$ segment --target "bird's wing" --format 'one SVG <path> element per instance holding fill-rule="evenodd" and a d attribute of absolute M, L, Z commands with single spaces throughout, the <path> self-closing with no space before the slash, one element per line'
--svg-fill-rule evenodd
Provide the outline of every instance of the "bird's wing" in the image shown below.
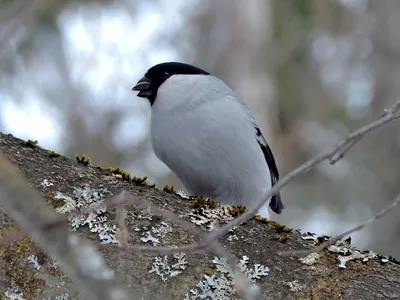
<path fill-rule="evenodd" d="M 271 182 L 271 186 L 275 185 L 279 178 L 279 172 L 277 168 L 273 154 L 266 141 L 262 134 L 254 115 L 249 109 L 245 103 L 232 91 L 228 87 L 228 90 L 232 92 L 232 95 L 229 95 L 230 98 L 237 102 L 248 115 L 251 120 L 253 126 L 255 130 L 256 135 L 256 139 L 263 153 L 269 169 L 270 171 Z M 280 214 L 285 207 L 281 199 L 280 193 L 278 191 L 275 195 L 271 197 L 270 203 L 270 207 L 275 213 Z"/>
<path fill-rule="evenodd" d="M 274 186 L 279 179 L 279 172 L 277 168 L 273 154 L 261 132 L 261 131 L 257 125 L 254 125 L 256 132 L 256 138 L 259 145 L 263 153 L 268 166 L 270 171 L 271 181 L 271 185 Z M 281 199 L 280 193 L 279 192 L 272 197 L 270 203 L 270 207 L 275 213 L 280 214 L 285 207 Z"/>

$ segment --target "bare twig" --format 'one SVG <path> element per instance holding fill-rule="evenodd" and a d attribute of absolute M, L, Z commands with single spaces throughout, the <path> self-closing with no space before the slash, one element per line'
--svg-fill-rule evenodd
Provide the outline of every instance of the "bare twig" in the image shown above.
<path fill-rule="evenodd" d="M 355 138 L 347 143 L 347 145 L 343 146 L 338 152 L 333 154 L 329 159 L 330 164 L 334 165 L 336 163 L 343 158 L 346 153 L 352 148 L 354 144 L 358 142 L 363 136 L 358 136 L 360 137 Z"/>
<path fill-rule="evenodd" d="M 219 229 L 218 231 L 211 232 L 206 239 L 205 243 L 210 243 L 226 234 L 231 229 L 239 225 L 254 216 L 257 212 L 270 198 L 273 195 L 277 192 L 294 178 L 307 172 L 317 165 L 333 156 L 344 148 L 348 151 L 347 145 L 354 145 L 353 141 L 359 140 L 368 133 L 398 118 L 399 117 L 398 113 L 400 109 L 400 100 L 393 105 L 393 106 L 386 110 L 384 115 L 379 119 L 360 128 L 349 135 L 329 150 L 310 160 L 297 168 L 285 176 L 276 183 L 262 198 L 258 200 L 258 204 L 247 212 Z"/>
<path fill-rule="evenodd" d="M 329 239 L 329 240 L 323 243 L 318 247 L 314 249 L 306 250 L 301 250 L 287 251 L 279 252 L 278 254 L 283 256 L 300 255 L 306 255 L 317 252 L 317 253 L 322 251 L 329 246 L 333 245 L 338 241 L 342 239 L 346 236 L 363 229 L 393 210 L 396 206 L 400 204 L 400 193 L 393 202 L 378 213 L 361 224 L 347 231 Z"/>

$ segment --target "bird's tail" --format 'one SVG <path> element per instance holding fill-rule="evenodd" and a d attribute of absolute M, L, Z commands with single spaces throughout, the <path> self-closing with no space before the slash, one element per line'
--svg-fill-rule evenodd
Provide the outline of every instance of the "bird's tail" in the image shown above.
<path fill-rule="evenodd" d="M 269 205 L 273 212 L 274 212 L 277 214 L 281 214 L 282 210 L 286 207 L 285 206 L 281 199 L 280 193 L 279 193 L 271 197 L 270 203 Z"/>

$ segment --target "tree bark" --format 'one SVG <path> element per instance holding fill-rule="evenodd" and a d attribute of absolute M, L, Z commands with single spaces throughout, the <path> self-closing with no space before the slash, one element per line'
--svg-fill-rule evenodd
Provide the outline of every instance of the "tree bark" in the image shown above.
<path fill-rule="evenodd" d="M 254 218 L 219 240 L 225 249 L 239 260 L 244 256 L 249 257 L 249 264 L 262 264 L 270 269 L 269 274 L 256 281 L 261 289 L 261 299 L 400 299 L 400 265 L 394 260 L 383 263 L 380 256 L 363 262 L 361 258 L 347 262 L 345 269 L 339 268 L 338 254 L 327 250 L 320 253 L 314 264 L 308 265 L 293 256 L 279 256 L 277 252 L 282 251 L 308 249 L 314 247 L 313 242 L 302 238 L 298 230 L 287 231 L 282 227 L 273 222 L 266 223 Z M 21 173 L 43 197 L 49 207 L 58 208 L 64 203 L 54 198 L 59 192 L 72 197 L 75 188 L 89 188 L 100 192 L 104 198 L 116 195 L 123 190 L 127 191 L 145 202 L 190 220 L 189 213 L 196 213 L 187 201 L 172 193 L 168 193 L 147 185 L 132 183 L 95 166 L 81 164 L 74 160 L 62 156 L 56 157 L 44 149 L 11 136 L 0 133 L 0 151 L 19 169 Z M 195 288 L 204 275 L 219 274 L 214 268 L 213 259 L 216 254 L 205 251 L 186 255 L 187 267 L 163 282 L 160 276 L 155 273 L 149 273 L 153 266 L 156 255 L 126 251 L 115 247 L 105 247 L 100 250 L 109 266 L 131 292 L 135 299 L 181 299 L 184 294 Z M 0 245 L 0 290 L 3 296 L 6 291 L 21 289 L 24 299 L 46 299 L 68 294 L 70 299 L 85 299 L 79 293 L 77 287 L 63 274 L 62 270 L 52 267 L 53 260 L 29 237 L 20 237 L 9 244 Z M 159 246 L 176 246 L 194 243 L 198 239 L 193 234 L 154 214 L 143 218 L 143 212 L 132 206 L 128 206 L 125 221 L 129 230 L 129 244 L 141 246 L 150 246 L 142 240 L 148 231 L 157 238 Z M 0 210 L 0 238 L 16 231 L 18 227 L 12 219 Z M 98 234 L 90 231 L 86 225 L 77 229 L 80 235 L 100 245 Z M 171 230 L 157 236 L 157 232 L 151 232 L 152 228 L 156 228 L 164 221 L 171 224 Z M 36 268 L 26 260 L 31 255 L 36 256 L 40 269 Z M 114 209 L 109 209 L 105 215 L 112 224 L 115 214 Z M 172 265 L 174 259 L 169 256 Z"/>

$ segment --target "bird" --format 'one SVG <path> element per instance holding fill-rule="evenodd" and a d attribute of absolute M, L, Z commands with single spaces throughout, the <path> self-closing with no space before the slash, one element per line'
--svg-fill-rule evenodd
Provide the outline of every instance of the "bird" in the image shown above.
<path fill-rule="evenodd" d="M 177 177 L 190 195 L 201 197 L 210 197 L 223 205 L 243 205 L 250 209 L 255 207 L 265 194 L 279 179 L 279 172 L 272 152 L 262 133 L 252 112 L 236 93 L 221 80 L 208 72 L 192 65 L 180 62 L 164 62 L 151 67 L 132 89 L 139 97 L 148 99 L 151 106 L 150 137 L 154 153 Z M 285 207 L 279 192 L 269 198 L 269 206 L 274 213 L 280 214 Z M 269 218 L 268 209 L 263 216 Z"/>

